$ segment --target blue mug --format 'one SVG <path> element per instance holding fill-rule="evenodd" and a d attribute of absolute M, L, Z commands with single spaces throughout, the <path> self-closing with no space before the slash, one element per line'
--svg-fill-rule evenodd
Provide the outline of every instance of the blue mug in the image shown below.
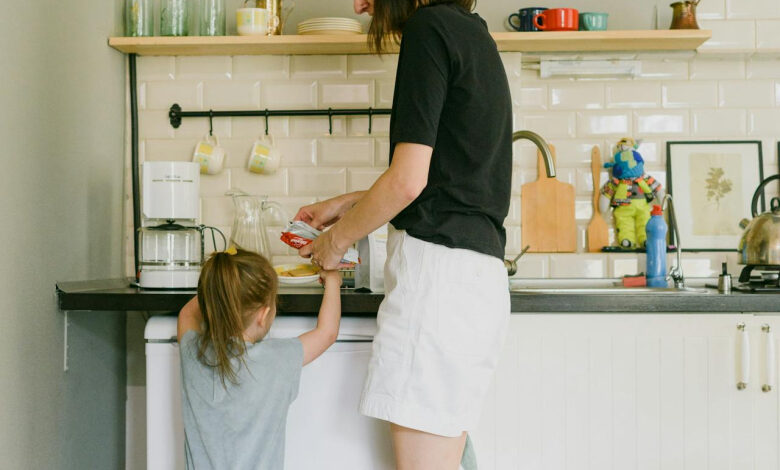
<path fill-rule="evenodd" d="M 534 16 L 544 11 L 548 8 L 540 7 L 521 8 L 518 13 L 511 14 L 508 18 L 508 22 L 511 27 L 517 31 L 542 31 L 534 25 L 533 20 Z M 513 21 L 514 17 L 518 20 Z"/>

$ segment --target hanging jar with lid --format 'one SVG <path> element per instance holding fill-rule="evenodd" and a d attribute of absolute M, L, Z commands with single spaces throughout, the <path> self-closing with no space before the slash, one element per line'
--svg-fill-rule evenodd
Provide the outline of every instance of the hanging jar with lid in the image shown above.
<path fill-rule="evenodd" d="M 160 7 L 160 36 L 188 36 L 188 4 L 187 0 L 161 0 Z"/>
<path fill-rule="evenodd" d="M 224 36 L 226 28 L 226 21 L 224 0 L 200 0 L 199 17 L 199 34 L 202 36 Z"/>
<path fill-rule="evenodd" d="M 148 36 L 153 36 L 153 13 L 152 0 L 125 0 L 124 16 L 125 24 L 125 35 L 129 37 Z"/>

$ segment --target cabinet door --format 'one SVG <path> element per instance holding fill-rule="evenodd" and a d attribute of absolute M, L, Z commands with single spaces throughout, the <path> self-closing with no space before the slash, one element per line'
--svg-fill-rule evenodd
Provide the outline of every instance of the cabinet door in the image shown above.
<path fill-rule="evenodd" d="M 751 383 L 747 386 L 754 399 L 754 414 L 755 470 L 780 469 L 780 460 L 778 454 L 780 450 L 780 435 L 778 428 L 780 421 L 780 394 L 778 388 L 777 377 L 778 367 L 777 354 L 780 349 L 779 337 L 780 331 L 780 319 L 776 316 L 764 316 L 758 315 L 753 318 L 750 330 L 752 342 L 753 362 L 754 367 L 751 373 Z M 771 340 L 772 345 L 768 344 Z"/>
<path fill-rule="evenodd" d="M 737 324 L 752 318 L 744 315 L 626 314 L 513 314 L 499 367 L 479 429 L 473 433 L 481 469 L 599 470 L 610 468 L 625 470 L 724 469 L 743 470 L 753 468 L 753 411 L 750 391 L 736 389 L 738 359 Z"/>

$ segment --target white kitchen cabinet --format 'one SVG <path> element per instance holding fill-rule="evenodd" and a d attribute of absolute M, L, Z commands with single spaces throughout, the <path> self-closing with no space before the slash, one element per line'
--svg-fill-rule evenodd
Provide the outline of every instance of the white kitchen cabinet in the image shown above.
<path fill-rule="evenodd" d="M 773 317 L 732 314 L 523 314 L 512 316 L 504 350 L 479 429 L 473 435 L 481 469 L 563 470 L 644 469 L 672 470 L 677 469 L 778 469 L 780 405 L 776 383 L 770 392 L 760 391 L 766 372 L 764 322 L 780 332 L 780 322 Z M 746 389 L 737 389 L 741 368 L 740 323 L 745 323 L 750 340 L 750 374 Z"/>

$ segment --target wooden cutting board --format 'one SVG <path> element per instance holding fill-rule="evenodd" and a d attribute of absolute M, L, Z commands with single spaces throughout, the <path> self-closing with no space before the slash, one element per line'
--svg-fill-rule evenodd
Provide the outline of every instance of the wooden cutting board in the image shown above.
<path fill-rule="evenodd" d="M 574 186 L 561 182 L 554 178 L 547 178 L 546 172 L 541 152 L 537 152 L 538 180 L 521 186 L 521 218 L 522 244 L 530 246 L 529 252 L 576 252 L 575 195 Z M 554 146 L 549 145 L 554 160 L 556 155 Z"/>
<path fill-rule="evenodd" d="M 593 216 L 587 228 L 586 238 L 587 240 L 587 250 L 590 252 L 601 252 L 602 248 L 609 244 L 608 231 L 608 226 L 601 213 L 599 208 L 600 188 L 601 160 L 599 146 L 594 146 L 592 150 L 592 163 L 591 161 L 593 184 Z"/>

